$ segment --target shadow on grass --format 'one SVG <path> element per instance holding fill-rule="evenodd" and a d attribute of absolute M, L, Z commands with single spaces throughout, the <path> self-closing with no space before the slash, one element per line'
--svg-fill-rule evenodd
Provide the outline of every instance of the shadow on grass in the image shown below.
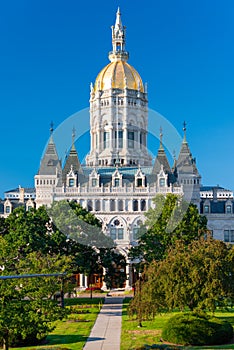
<path fill-rule="evenodd" d="M 83 342 L 85 342 L 87 339 L 87 337 L 80 335 L 68 335 L 54 334 L 56 335 L 51 334 L 53 335 L 48 335 L 46 339 L 48 345 L 68 344 Z"/>

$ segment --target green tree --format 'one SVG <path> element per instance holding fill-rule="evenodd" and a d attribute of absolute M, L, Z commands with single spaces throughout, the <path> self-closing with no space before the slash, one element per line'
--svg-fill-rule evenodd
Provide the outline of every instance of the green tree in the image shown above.
<path fill-rule="evenodd" d="M 125 270 L 126 264 L 126 260 L 124 256 L 114 249 L 107 249 L 109 250 L 101 251 L 101 254 L 102 266 L 106 268 L 106 270 L 105 281 L 108 289 L 111 289 L 114 285 L 117 287 L 122 287 L 126 279 L 126 274 Z"/>
<path fill-rule="evenodd" d="M 224 307 L 233 303 L 234 289 L 234 247 L 209 237 L 206 239 L 202 237 L 198 240 L 195 240 L 187 246 L 183 241 L 177 241 L 174 246 L 170 248 L 166 257 L 162 260 L 153 262 L 145 268 L 145 277 L 141 290 L 141 294 L 137 293 L 130 307 L 130 312 L 139 314 L 139 310 L 144 310 L 144 316 L 149 318 L 154 316 L 155 313 L 159 312 L 163 309 L 170 309 L 179 308 L 183 311 L 187 306 L 192 310 L 198 309 L 209 310 L 214 312 L 217 306 Z M 142 306 L 142 300 L 146 302 Z"/>
<path fill-rule="evenodd" d="M 101 223 L 93 214 L 89 212 L 85 209 L 79 204 L 74 201 L 67 202 L 66 200 L 61 200 L 63 201 L 54 202 L 51 207 L 47 209 L 48 212 L 53 222 L 59 231 L 63 232 L 66 237 L 83 245 L 84 246 L 99 248 L 111 248 L 115 246 L 113 240 L 102 232 L 102 227 Z"/>
<path fill-rule="evenodd" d="M 71 247 L 70 243 L 65 235 L 57 229 L 50 219 L 47 212 L 46 208 L 42 206 L 40 208 L 27 211 L 22 207 L 15 209 L 6 220 L 7 229 L 4 237 L 18 252 L 18 256 L 25 257 L 29 253 L 35 251 L 39 251 L 46 254 L 60 254 L 69 255 Z"/>
<path fill-rule="evenodd" d="M 110 237 L 105 235 L 102 231 L 102 226 L 100 222 L 96 217 L 74 201 L 61 201 L 57 202 L 54 202 L 48 212 L 57 228 L 64 233 L 73 244 L 76 247 L 73 255 L 77 272 L 84 273 L 89 276 L 89 282 L 93 274 L 101 275 L 103 266 L 106 270 L 105 280 L 109 288 L 114 281 L 116 285 L 122 285 L 126 277 L 126 273 L 122 271 L 126 265 L 126 261 L 122 254 L 116 252 L 115 245 L 113 241 Z M 90 296 L 92 297 L 92 287 Z"/>
<path fill-rule="evenodd" d="M 185 244 L 189 244 L 189 243 L 205 234 L 207 231 L 206 225 L 207 221 L 205 217 L 200 215 L 196 206 L 191 203 L 189 204 L 179 196 L 172 194 L 165 196 L 158 194 L 153 200 L 154 208 L 150 208 L 146 214 L 146 221 L 144 226 L 140 230 L 138 246 L 132 248 L 129 255 L 133 258 L 137 258 L 144 262 L 149 263 L 155 260 L 160 260 L 165 257 L 169 248 L 173 246 L 178 239 L 182 240 Z"/>
<path fill-rule="evenodd" d="M 59 306 L 57 301 L 53 299 L 54 294 L 61 290 L 61 281 L 55 277 L 38 277 L 36 278 L 17 278 L 4 280 L 0 280 L 0 338 L 5 350 L 8 350 L 10 344 L 16 344 L 28 342 L 34 343 L 43 339 L 54 327 L 52 322 L 65 316 L 66 311 Z M 67 271 L 70 264 L 70 257 L 55 255 L 44 255 L 38 252 L 29 253 L 26 259 L 20 259 L 16 256 L 15 247 L 8 243 L 4 238 L 0 237 L 0 256 L 1 276 L 18 275 L 59 273 Z"/>

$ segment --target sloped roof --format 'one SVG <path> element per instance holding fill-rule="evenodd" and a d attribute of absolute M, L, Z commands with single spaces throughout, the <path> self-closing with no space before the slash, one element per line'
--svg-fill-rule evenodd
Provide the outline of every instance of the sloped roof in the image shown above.
<path fill-rule="evenodd" d="M 182 143 L 181 148 L 178 159 L 177 164 L 177 169 L 178 173 L 185 173 L 199 175 L 196 165 L 196 161 L 195 160 L 192 156 L 189 146 L 185 138 L 184 139 Z"/>
<path fill-rule="evenodd" d="M 51 136 L 44 155 L 41 161 L 41 162 L 38 174 L 41 175 L 56 175 L 57 170 L 58 171 L 61 172 L 61 163 L 58 157 L 57 151 L 54 142 L 52 135 Z"/>
<path fill-rule="evenodd" d="M 62 175 L 62 182 L 65 183 L 66 183 L 66 176 L 69 172 L 72 165 L 73 170 L 75 174 L 83 174 L 83 170 L 80 163 L 78 156 L 78 154 L 74 145 L 74 142 L 69 153 L 65 161 L 65 164 L 63 168 Z"/>

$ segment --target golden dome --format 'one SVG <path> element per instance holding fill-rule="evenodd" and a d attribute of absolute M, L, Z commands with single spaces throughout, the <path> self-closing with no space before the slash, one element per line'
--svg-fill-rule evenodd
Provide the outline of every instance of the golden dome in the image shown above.
<path fill-rule="evenodd" d="M 137 71 L 130 65 L 126 61 L 122 60 L 114 60 L 101 70 L 96 79 L 94 89 L 95 91 L 100 90 L 104 90 L 112 88 L 121 89 L 128 88 L 126 89 L 139 90 L 144 93 L 144 88 L 141 77 Z"/>

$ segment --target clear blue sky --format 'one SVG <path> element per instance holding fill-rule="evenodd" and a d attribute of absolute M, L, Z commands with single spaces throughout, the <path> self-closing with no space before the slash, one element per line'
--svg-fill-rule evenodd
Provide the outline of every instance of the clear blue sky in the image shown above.
<path fill-rule="evenodd" d="M 0 2 L 0 105 L 1 131 L 0 194 L 19 185 L 27 187 L 33 186 L 33 178 L 38 169 L 41 156 L 49 134 L 49 124 L 52 119 L 57 127 L 64 119 L 89 105 L 89 82 L 94 82 L 97 74 L 108 62 L 107 54 L 111 49 L 111 33 L 110 26 L 114 24 L 116 9 L 120 5 L 123 23 L 127 26 L 127 49 L 130 53 L 129 63 L 133 65 L 141 75 L 144 82 L 148 82 L 149 107 L 164 115 L 177 129 L 182 135 L 182 121 L 187 120 L 187 136 L 193 156 L 197 158 L 197 163 L 204 185 L 220 185 L 234 190 L 233 132 L 234 128 L 234 0 L 143 0 L 127 1 L 122 0 L 88 1 L 68 0 L 9 0 Z"/>

